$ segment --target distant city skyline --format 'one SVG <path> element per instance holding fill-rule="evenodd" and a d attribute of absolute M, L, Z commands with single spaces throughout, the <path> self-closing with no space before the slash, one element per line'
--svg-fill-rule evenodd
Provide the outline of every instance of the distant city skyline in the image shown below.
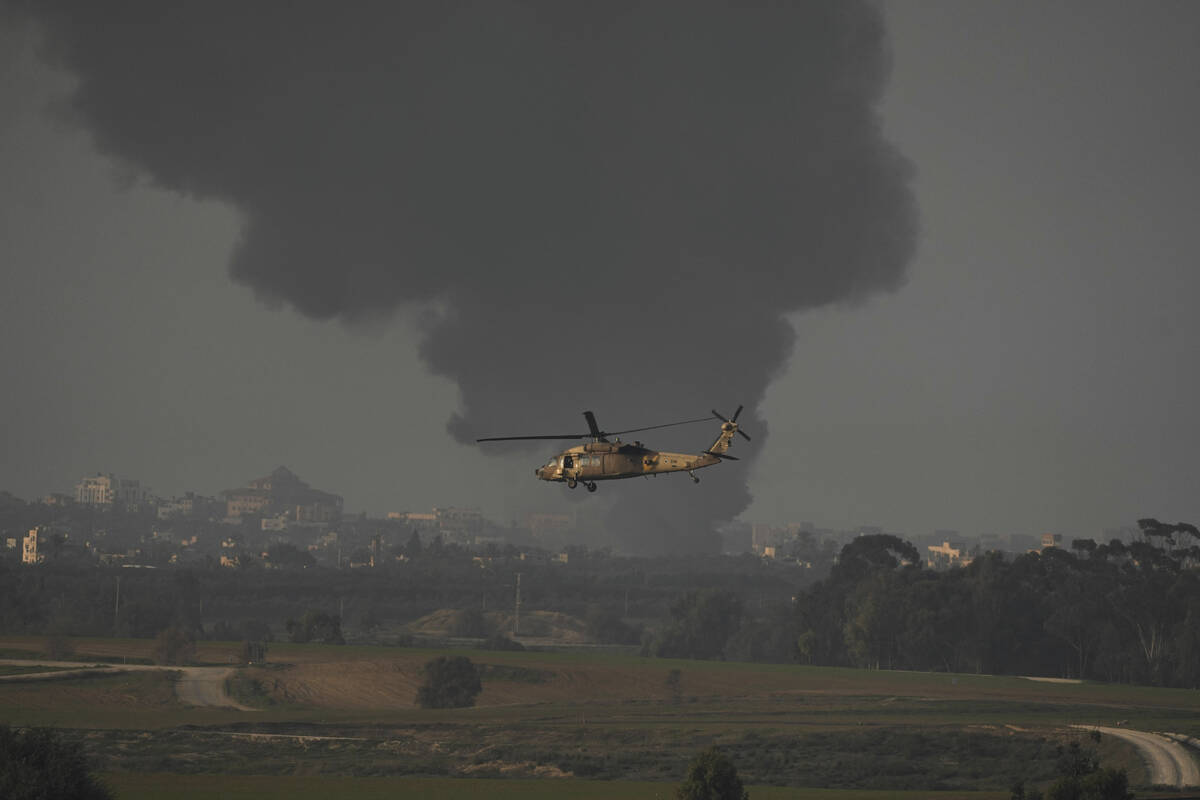
<path fill-rule="evenodd" d="M 276 474 L 284 473 L 307 493 L 311 492 L 320 500 L 331 498 L 341 499 L 340 494 L 312 487 L 284 465 L 279 465 L 267 476 L 248 479 L 240 486 L 232 486 L 210 493 L 189 489 L 168 495 L 157 492 L 141 478 L 101 472 L 81 477 L 71 488 L 34 497 L 21 497 L 26 503 L 62 497 L 87 505 L 97 505 L 148 502 L 168 504 L 189 496 L 225 502 L 250 492 Z M 904 530 L 885 523 L 860 523 L 841 526 L 818 525 L 807 519 L 773 520 L 752 519 L 744 515 L 731 522 L 732 526 L 745 526 L 747 530 L 763 528 L 778 533 L 788 531 L 807 531 L 816 533 L 863 534 L 890 534 L 922 541 L 946 539 L 977 542 L 993 538 L 1038 540 L 1054 534 L 1061 542 L 1065 535 L 1052 531 L 1015 530 L 1005 531 L 991 529 L 980 531 L 937 528 L 926 530 Z M 364 509 L 347 508 L 338 512 L 352 518 L 363 514 L 376 519 L 429 516 L 428 511 L 438 506 L 418 504 L 402 508 L 389 508 L 381 512 L 369 512 Z M 1138 535 L 1135 520 L 1080 534 L 1076 537 L 1105 541 L 1110 537 L 1125 538 Z M 475 510 L 493 522 L 500 524 L 519 520 L 492 519 L 478 507 L 461 503 L 452 503 L 442 508 Z M 255 513 L 257 506 L 238 507 L 237 513 Z M 524 518 L 544 516 L 547 512 L 531 509 Z M 107 500 L 96 499 L 107 495 Z"/>

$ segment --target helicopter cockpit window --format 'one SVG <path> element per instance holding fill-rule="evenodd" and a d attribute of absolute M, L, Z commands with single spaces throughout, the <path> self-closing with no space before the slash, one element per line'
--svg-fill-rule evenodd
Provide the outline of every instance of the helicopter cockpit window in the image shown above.
<path fill-rule="evenodd" d="M 557 465 L 557 461 L 555 458 L 551 458 L 546 465 L 548 467 L 552 468 L 556 466 Z"/>
<path fill-rule="evenodd" d="M 569 469 L 573 467 L 573 461 L 572 456 L 568 455 L 563 457 L 563 468 Z"/>

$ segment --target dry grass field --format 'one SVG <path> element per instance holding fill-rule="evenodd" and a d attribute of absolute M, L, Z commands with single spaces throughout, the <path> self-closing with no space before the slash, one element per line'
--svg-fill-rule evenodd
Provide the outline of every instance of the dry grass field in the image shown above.
<path fill-rule="evenodd" d="M 118 773 L 105 775 L 106 782 L 117 791 L 121 800 L 155 800 L 168 795 L 174 800 L 208 800 L 216 796 L 226 800 L 298 800 L 352 797 L 358 800 L 390 800 L 397 797 L 413 797 L 428 800 L 474 800 L 481 797 L 499 800 L 547 800 L 570 797 L 574 800 L 664 800 L 671 797 L 672 786 L 661 782 L 568 780 L 564 781 L 400 778 L 340 778 L 310 777 L 132 775 Z M 806 789 L 751 785 L 748 790 L 755 800 L 1007 800 L 1009 792 L 912 792 Z"/>
<path fill-rule="evenodd" d="M 251 712 L 184 706 L 174 698 L 171 673 L 154 671 L 41 683 L 0 684 L 0 723 L 51 724 L 72 732 L 135 798 L 156 774 L 191 775 L 200 797 L 207 780 L 243 781 L 254 775 L 314 775 L 330 780 L 431 780 L 439 792 L 420 796 L 458 797 L 472 779 L 499 780 L 506 792 L 526 779 L 541 779 L 537 787 L 579 783 L 584 797 L 587 778 L 633 781 L 621 796 L 654 797 L 667 782 L 678 780 L 690 755 L 714 743 L 729 752 L 750 783 L 865 790 L 910 789 L 993 793 L 1006 789 L 1013 776 L 1044 780 L 1052 772 L 1056 745 L 1082 736 L 1067 726 L 1086 723 L 1200 734 L 1200 693 L 1118 685 L 1050 683 L 1020 678 L 652 659 L 602 652 L 458 651 L 482 667 L 484 689 L 474 709 L 422 710 L 413 703 L 426 661 L 447 651 L 406 648 L 276 644 L 270 646 L 267 665 L 240 669 L 232 685 L 239 699 L 257 708 Z M 74 659 L 136 662 L 149 659 L 154 643 L 146 640 L 73 639 Z M 1106 740 L 1099 746 L 1106 765 L 1126 767 L 1135 783 L 1145 778 L 1139 760 L 1123 743 Z M 238 643 L 201 643 L 196 660 L 226 666 L 238 657 Z M 0 654 L 39 651 L 44 643 L 36 638 L 2 638 Z M 755 797 L 812 796 L 801 793 L 776 794 L 763 789 Z M 372 796 L 364 782 L 355 796 Z"/>

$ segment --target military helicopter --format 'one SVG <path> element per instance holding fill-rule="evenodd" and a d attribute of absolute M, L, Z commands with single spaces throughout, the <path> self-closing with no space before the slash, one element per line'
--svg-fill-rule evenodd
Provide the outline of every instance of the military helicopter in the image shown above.
<path fill-rule="evenodd" d="M 744 407 L 740 406 L 732 417 L 726 417 L 714 409 L 711 414 L 721 422 L 721 431 L 715 442 L 702 453 L 690 454 L 659 451 L 648 448 L 641 442 L 625 443 L 607 437 L 706 421 L 706 417 L 640 428 L 611 432 L 601 430 L 592 411 L 583 412 L 590 431 L 582 434 L 494 437 L 479 438 L 478 442 L 525 440 L 592 439 L 589 443 L 573 446 L 551 458 L 545 465 L 535 470 L 536 477 L 544 481 L 565 482 L 572 490 L 582 483 L 590 493 L 597 490 L 597 481 L 622 479 L 686 471 L 695 483 L 700 483 L 695 470 L 717 464 L 724 460 L 739 460 L 726 454 L 735 433 L 749 441 L 750 437 L 738 428 L 737 419 Z"/>

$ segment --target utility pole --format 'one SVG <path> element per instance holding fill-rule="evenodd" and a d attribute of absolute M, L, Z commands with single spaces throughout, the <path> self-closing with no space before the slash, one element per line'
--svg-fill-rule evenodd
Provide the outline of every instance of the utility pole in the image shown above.
<path fill-rule="evenodd" d="M 118 636 L 118 618 L 119 610 L 120 588 L 120 578 L 119 574 L 116 578 L 116 594 L 114 606 L 114 624 L 113 635 Z"/>
<path fill-rule="evenodd" d="M 514 635 L 519 635 L 519 630 L 521 599 L 521 594 L 520 589 L 522 573 L 516 572 L 515 595 L 514 619 L 513 632 Z"/>

